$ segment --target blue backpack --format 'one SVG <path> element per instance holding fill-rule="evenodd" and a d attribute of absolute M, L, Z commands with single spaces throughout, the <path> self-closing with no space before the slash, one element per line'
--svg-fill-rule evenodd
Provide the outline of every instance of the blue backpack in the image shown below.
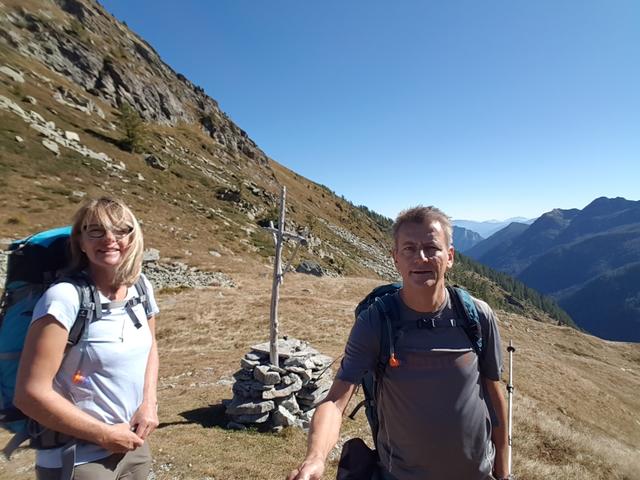
<path fill-rule="evenodd" d="M 35 305 L 44 292 L 53 284 L 64 281 L 74 284 L 79 295 L 80 309 L 68 337 L 66 351 L 79 342 L 86 325 L 101 318 L 102 312 L 112 304 L 101 304 L 97 288 L 85 272 L 69 272 L 70 257 L 69 242 L 72 227 L 68 226 L 46 231 L 12 242 L 9 247 L 7 270 L 4 292 L 0 301 L 0 426 L 17 434 L 4 451 L 8 456 L 21 442 L 30 438 L 32 447 L 42 449 L 59 447 L 69 442 L 69 437 L 41 426 L 24 415 L 13 403 L 18 364 Z M 135 285 L 138 296 L 128 301 L 125 307 L 137 327 L 142 326 L 131 310 L 133 306 L 143 303 L 146 314 L 151 314 L 145 284 L 140 277 Z"/>
<path fill-rule="evenodd" d="M 380 337 L 380 353 L 375 371 L 366 373 L 361 381 L 361 385 L 365 399 L 357 405 L 349 416 L 352 420 L 363 405 L 372 433 L 373 440 L 377 447 L 377 437 L 379 426 L 377 407 L 378 388 L 388 366 L 393 367 L 398 365 L 395 353 L 395 346 L 394 342 L 396 334 L 392 320 L 399 310 L 398 299 L 399 290 L 403 287 L 400 283 L 394 283 L 377 287 L 358 304 L 355 310 L 356 321 L 361 312 L 370 308 L 377 308 L 382 319 Z M 468 337 L 480 362 L 482 358 L 483 347 L 482 332 L 479 315 L 475 304 L 469 293 L 459 286 L 447 286 L 454 310 L 457 318 L 453 320 L 443 319 L 419 319 L 418 328 L 452 327 L 461 327 Z"/>

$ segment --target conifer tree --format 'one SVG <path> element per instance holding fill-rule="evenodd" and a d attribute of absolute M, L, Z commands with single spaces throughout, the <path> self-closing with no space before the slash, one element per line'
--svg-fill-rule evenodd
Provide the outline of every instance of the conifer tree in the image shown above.
<path fill-rule="evenodd" d="M 119 122 L 119 126 L 123 136 L 120 142 L 121 147 L 126 150 L 134 153 L 140 151 L 143 145 L 146 131 L 144 121 L 137 111 L 128 103 L 123 101 L 119 108 L 119 113 L 120 117 Z"/>

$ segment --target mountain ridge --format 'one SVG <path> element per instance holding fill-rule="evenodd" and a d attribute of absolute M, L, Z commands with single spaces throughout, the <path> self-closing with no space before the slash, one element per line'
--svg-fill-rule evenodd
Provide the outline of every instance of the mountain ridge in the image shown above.
<path fill-rule="evenodd" d="M 640 260 L 640 201 L 630 201 L 621 197 L 611 198 L 601 197 L 594 200 L 582 210 L 574 209 L 567 210 L 555 209 L 544 214 L 529 227 L 513 238 L 500 242 L 491 249 L 473 257 L 492 268 L 509 273 L 544 294 L 553 296 L 572 316 L 579 326 L 598 325 L 597 333 L 607 339 L 640 342 L 640 308 L 631 307 L 625 311 L 626 315 L 611 315 L 607 328 L 602 321 L 595 318 L 597 310 L 603 313 L 600 307 L 590 309 L 579 304 L 577 298 L 588 301 L 590 297 L 579 293 L 583 287 L 592 292 L 596 284 L 605 292 L 596 297 L 614 311 L 619 311 L 618 304 L 631 302 L 634 306 L 632 293 L 620 287 L 624 282 L 624 274 L 630 274 L 629 282 L 635 281 L 634 269 L 625 270 L 625 266 L 633 265 Z M 601 280 L 616 271 L 616 283 L 609 285 Z"/>

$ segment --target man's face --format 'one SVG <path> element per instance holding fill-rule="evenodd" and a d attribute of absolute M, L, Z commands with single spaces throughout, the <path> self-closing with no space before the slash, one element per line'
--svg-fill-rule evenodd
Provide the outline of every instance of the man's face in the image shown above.
<path fill-rule="evenodd" d="M 401 274 L 404 285 L 422 288 L 426 287 L 431 288 L 440 283 L 444 284 L 444 277 L 447 270 L 453 266 L 454 248 L 447 245 L 444 228 L 439 221 L 427 221 L 423 223 L 404 223 L 397 232 L 396 244 L 393 251 L 393 256 L 397 270 Z"/>

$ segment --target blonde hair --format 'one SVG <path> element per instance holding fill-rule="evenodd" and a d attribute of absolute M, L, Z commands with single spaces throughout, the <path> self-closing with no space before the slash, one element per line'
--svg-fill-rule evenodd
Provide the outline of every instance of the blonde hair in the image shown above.
<path fill-rule="evenodd" d="M 447 247 L 452 245 L 453 230 L 450 218 L 441 210 L 432 206 L 425 207 L 421 205 L 404 210 L 399 213 L 392 227 L 392 232 L 395 246 L 397 246 L 397 238 L 400 227 L 406 223 L 414 223 L 421 224 L 427 221 L 431 222 L 436 221 L 440 223 L 444 230 Z"/>
<path fill-rule="evenodd" d="M 122 261 L 117 267 L 113 285 L 124 285 L 129 286 L 133 285 L 140 275 L 142 267 L 142 260 L 144 244 L 142 232 L 139 224 L 133 213 L 121 200 L 109 197 L 102 197 L 98 199 L 87 201 L 74 215 L 70 240 L 71 258 L 71 270 L 79 271 L 89 267 L 89 260 L 81 248 L 80 238 L 84 229 L 89 225 L 98 225 L 106 229 L 121 228 L 125 225 L 132 228 L 129 238 L 129 244 Z"/>

